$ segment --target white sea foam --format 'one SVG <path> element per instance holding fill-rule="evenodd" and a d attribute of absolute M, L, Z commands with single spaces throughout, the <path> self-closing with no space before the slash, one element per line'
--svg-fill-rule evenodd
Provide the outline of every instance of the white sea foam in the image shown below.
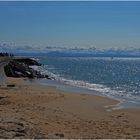
<path fill-rule="evenodd" d="M 56 80 L 57 81 L 66 85 L 70 85 L 71 86 L 83 88 L 100 93 L 100 95 L 108 96 L 109 97 L 116 98 L 122 102 L 126 102 L 124 101 L 129 100 L 129 102 L 134 103 L 138 103 L 140 101 L 140 97 L 139 96 L 135 96 L 127 92 L 126 94 L 126 92 L 122 90 L 118 90 L 119 88 L 120 87 L 116 87 L 116 90 L 114 90 L 104 85 L 92 83 L 87 82 L 83 81 L 75 80 L 66 79 L 57 74 L 57 75 L 49 71 L 50 70 L 54 68 L 49 69 L 47 65 L 43 65 L 45 66 L 30 66 L 34 69 L 39 71 L 43 74 L 45 74 L 49 75 L 49 77 Z"/>
<path fill-rule="evenodd" d="M 76 80 L 69 80 L 64 78 L 59 75 L 57 75 L 47 70 L 45 69 L 47 69 L 47 65 L 43 65 L 45 66 L 29 66 L 35 70 L 37 70 L 41 72 L 43 74 L 47 74 L 51 77 L 60 82 L 64 82 L 63 83 L 68 85 L 80 87 L 87 88 L 91 90 L 94 90 L 95 91 L 108 93 L 110 90 L 110 88 L 106 87 L 103 85 L 90 83 L 82 81 Z"/>

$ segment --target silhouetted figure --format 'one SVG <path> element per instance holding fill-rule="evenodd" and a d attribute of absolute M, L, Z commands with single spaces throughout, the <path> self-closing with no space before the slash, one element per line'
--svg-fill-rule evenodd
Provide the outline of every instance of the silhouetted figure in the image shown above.
<path fill-rule="evenodd" d="M 10 54 L 6 52 L 0 52 L 0 57 L 10 57 L 8 56 L 13 57 L 14 55 L 10 53 Z"/>

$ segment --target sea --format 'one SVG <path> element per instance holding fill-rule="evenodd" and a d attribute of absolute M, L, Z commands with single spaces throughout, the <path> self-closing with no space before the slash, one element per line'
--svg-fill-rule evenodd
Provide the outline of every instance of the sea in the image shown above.
<path fill-rule="evenodd" d="M 140 107 L 140 58 L 122 58 L 116 57 L 112 58 L 108 57 L 55 57 L 39 56 L 35 58 L 37 58 L 39 62 L 43 64 L 43 65 L 38 67 L 34 66 L 33 68 L 40 71 L 44 74 L 48 74 L 53 80 L 39 79 L 41 80 L 35 80 L 35 82 L 38 82 L 42 84 L 46 84 L 53 85 L 62 90 L 74 91 L 82 93 L 92 94 L 96 94 L 100 96 L 105 96 L 116 99 L 120 101 L 120 107 Z"/>

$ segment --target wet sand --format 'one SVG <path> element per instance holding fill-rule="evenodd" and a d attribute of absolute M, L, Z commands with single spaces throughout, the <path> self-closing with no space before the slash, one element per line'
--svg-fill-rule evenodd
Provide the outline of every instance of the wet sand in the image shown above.
<path fill-rule="evenodd" d="M 56 87 L 31 84 L 25 81 L 24 79 L 9 78 L 7 79 L 9 87 L 1 87 L 0 90 L 0 138 L 105 138 L 140 138 L 140 109 L 124 109 L 109 111 L 112 107 L 112 105 L 115 105 L 119 102 L 108 98 L 94 95 L 87 94 L 67 93 L 54 88 Z"/>

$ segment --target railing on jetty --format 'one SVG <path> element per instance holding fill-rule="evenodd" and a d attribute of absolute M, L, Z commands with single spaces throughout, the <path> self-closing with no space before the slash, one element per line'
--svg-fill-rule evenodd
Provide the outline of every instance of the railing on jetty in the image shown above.
<path fill-rule="evenodd" d="M 3 85 L 1 86 L 5 85 L 5 81 L 6 77 L 4 70 L 4 66 L 8 64 L 9 62 L 10 61 L 14 58 L 12 57 L 8 57 L 10 56 L 6 57 L 0 57 L 0 86 Z"/>

